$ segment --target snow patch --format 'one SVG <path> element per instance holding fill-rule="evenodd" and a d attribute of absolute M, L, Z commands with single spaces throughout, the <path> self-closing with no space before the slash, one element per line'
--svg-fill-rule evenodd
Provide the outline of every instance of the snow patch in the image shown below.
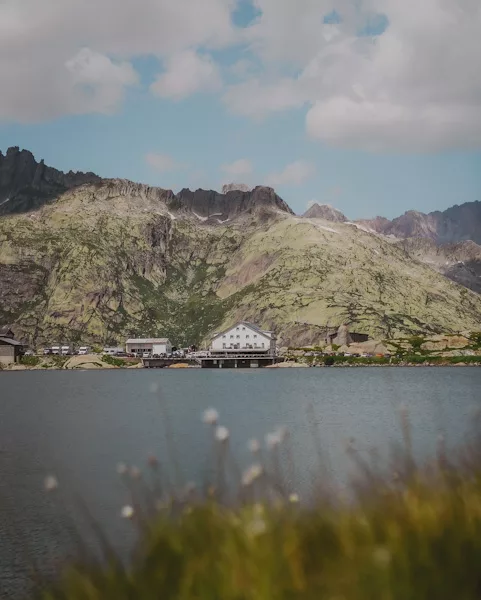
<path fill-rule="evenodd" d="M 176 220 L 178 218 L 170 212 L 168 212 L 168 214 L 172 220 Z"/>
<path fill-rule="evenodd" d="M 218 219 L 217 218 L 218 223 L 222 224 L 227 222 L 231 220 L 228 218 L 224 220 Z"/>
<path fill-rule="evenodd" d="M 203 217 L 199 215 L 193 211 L 192 212 L 200 221 L 204 222 L 208 220 L 208 217 Z"/>
<path fill-rule="evenodd" d="M 317 228 L 320 229 L 337 234 L 339 234 L 339 232 L 329 227 L 324 226 L 320 225 L 317 225 Z"/>

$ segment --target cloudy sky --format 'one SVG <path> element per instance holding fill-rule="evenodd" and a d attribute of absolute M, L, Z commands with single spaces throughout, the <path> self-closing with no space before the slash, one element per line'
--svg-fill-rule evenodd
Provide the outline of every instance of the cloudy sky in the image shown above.
<path fill-rule="evenodd" d="M 313 201 L 332 204 L 351 216 L 397 215 L 407 209 L 434 210 L 481 198 L 481 4 L 480 0 L 255 0 L 0 0 L 0 150 L 15 145 L 32 150 L 37 157 L 60 169 L 91 170 L 104 177 L 123 177 L 177 190 L 183 187 L 218 188 L 229 181 L 273 185 L 298 213 Z"/>

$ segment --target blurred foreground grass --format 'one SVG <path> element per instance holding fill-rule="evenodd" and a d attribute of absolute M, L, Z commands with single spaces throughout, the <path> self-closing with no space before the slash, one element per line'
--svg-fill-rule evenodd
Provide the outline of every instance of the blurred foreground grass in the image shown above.
<path fill-rule="evenodd" d="M 472 600 L 481 598 L 481 443 L 470 441 L 454 456 L 448 457 L 441 441 L 437 456 L 428 464 L 418 467 L 410 455 L 408 433 L 407 448 L 383 471 L 365 462 L 354 449 L 349 449 L 358 471 L 348 497 L 330 491 L 322 475 L 312 502 L 303 503 L 283 486 L 281 478 L 272 481 L 266 458 L 261 456 L 259 466 L 247 472 L 233 502 L 226 502 L 212 491 L 204 496 L 190 489 L 160 506 L 155 504 L 157 464 L 151 464 L 155 479 L 147 486 L 144 478 L 137 481 L 132 505 L 124 508 L 124 514 L 139 528 L 140 540 L 131 562 L 125 567 L 106 547 L 106 559 L 98 563 L 86 561 L 68 567 L 53 587 L 37 592 L 40 600 L 292 600 Z M 227 439 L 219 437 L 221 454 L 227 455 Z M 279 446 L 270 449 L 281 456 Z"/>

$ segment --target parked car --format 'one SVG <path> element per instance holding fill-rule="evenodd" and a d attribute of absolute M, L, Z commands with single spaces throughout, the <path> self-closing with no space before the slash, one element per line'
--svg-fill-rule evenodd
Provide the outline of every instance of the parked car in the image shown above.
<path fill-rule="evenodd" d="M 142 354 L 142 358 L 150 358 L 151 356 L 150 352 L 145 352 Z"/>
<path fill-rule="evenodd" d="M 78 354 L 81 355 L 86 355 L 88 354 L 90 350 L 88 346 L 83 346 L 79 348 Z"/>

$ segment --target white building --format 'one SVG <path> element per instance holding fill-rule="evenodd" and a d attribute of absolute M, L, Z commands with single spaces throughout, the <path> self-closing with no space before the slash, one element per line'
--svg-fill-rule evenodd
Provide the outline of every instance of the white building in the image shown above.
<path fill-rule="evenodd" d="M 142 354 L 149 351 L 152 355 L 170 354 L 172 351 L 172 345 L 169 339 L 165 338 L 144 338 L 140 339 L 129 339 L 126 343 L 126 352 L 129 353 Z"/>
<path fill-rule="evenodd" d="M 220 332 L 214 334 L 211 343 L 211 353 L 258 353 L 275 354 L 276 348 L 276 337 L 274 333 L 270 331 L 266 331 L 251 323 L 242 321 L 227 330 Z"/>

